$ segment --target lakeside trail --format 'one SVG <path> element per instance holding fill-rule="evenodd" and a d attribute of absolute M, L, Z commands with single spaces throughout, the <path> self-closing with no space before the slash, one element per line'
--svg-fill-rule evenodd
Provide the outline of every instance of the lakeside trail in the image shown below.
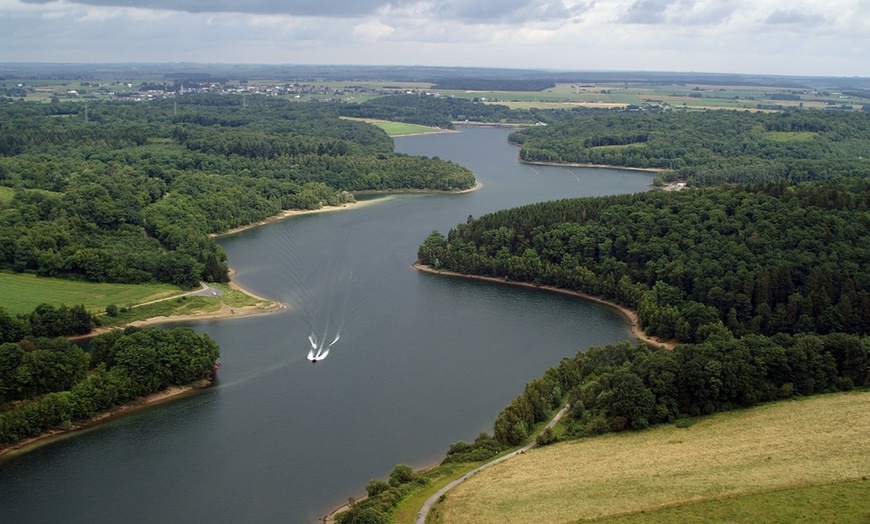
<path fill-rule="evenodd" d="M 630 309 L 620 305 L 583 292 L 568 290 L 551 286 L 541 286 L 525 282 L 508 281 L 499 278 L 474 275 L 469 275 L 448 271 L 436 270 L 427 265 L 414 262 L 413 267 L 418 270 L 429 273 L 467 279 L 484 281 L 543 290 L 565 294 L 610 307 L 618 311 L 626 317 L 629 322 L 632 335 L 638 339 L 651 345 L 664 347 L 672 350 L 678 342 L 674 340 L 665 341 L 647 334 L 640 325 L 637 313 Z"/>
<path fill-rule="evenodd" d="M 520 454 L 524 453 L 536 445 L 537 441 L 537 435 L 548 429 L 552 429 L 567 412 L 570 408 L 570 404 L 566 403 L 554 416 L 545 427 L 535 434 L 529 443 L 522 447 L 505 455 L 492 460 L 466 473 L 444 486 L 426 500 L 416 517 L 415 524 L 424 524 L 429 512 L 442 496 L 459 484 L 474 475 L 496 464 Z M 340 513 L 350 509 L 350 503 L 341 506 L 333 510 L 327 515 L 319 520 L 324 524 L 335 524 L 335 517 Z M 366 499 L 367 495 L 352 500 L 355 503 Z M 421 471 L 428 471 L 429 467 Z M 435 467 L 439 464 L 436 464 L 430 467 Z"/>

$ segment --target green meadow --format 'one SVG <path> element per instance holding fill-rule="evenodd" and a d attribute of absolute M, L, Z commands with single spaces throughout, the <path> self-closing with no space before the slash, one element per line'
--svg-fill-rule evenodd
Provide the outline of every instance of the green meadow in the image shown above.
<path fill-rule="evenodd" d="M 0 273 L 0 306 L 13 314 L 30 312 L 39 304 L 46 303 L 56 306 L 65 304 L 69 306 L 83 304 L 90 312 L 103 312 L 108 304 L 114 304 L 123 307 L 168 297 L 183 292 L 179 287 L 165 284 L 143 284 L 139 285 L 96 283 L 39 277 L 29 274 Z"/>

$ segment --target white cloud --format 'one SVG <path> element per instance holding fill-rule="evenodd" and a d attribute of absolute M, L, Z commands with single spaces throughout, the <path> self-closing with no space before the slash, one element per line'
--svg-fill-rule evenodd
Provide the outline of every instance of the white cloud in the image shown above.
<path fill-rule="evenodd" d="M 353 33 L 354 37 L 361 41 L 369 43 L 380 41 L 388 37 L 394 33 L 394 29 L 389 25 L 382 22 L 376 19 L 371 19 L 356 25 L 353 29 Z"/>

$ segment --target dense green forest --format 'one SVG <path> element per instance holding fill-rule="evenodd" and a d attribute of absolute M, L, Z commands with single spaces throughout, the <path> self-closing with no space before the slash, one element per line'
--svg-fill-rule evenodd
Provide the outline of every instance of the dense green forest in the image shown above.
<path fill-rule="evenodd" d="M 111 408 L 173 385 L 185 385 L 207 377 L 213 372 L 219 353 L 218 345 L 209 337 L 186 328 L 172 330 L 127 328 L 100 335 L 93 339 L 90 353 L 63 338 L 30 337 L 20 341 L 0 343 L 0 445 L 8 445 L 55 428 L 64 429 Z"/>
<path fill-rule="evenodd" d="M 865 177 L 870 171 L 870 114 L 859 112 L 795 111 L 772 113 L 728 111 L 721 110 L 700 112 L 618 112 L 581 115 L 574 119 L 548 126 L 525 129 L 512 134 L 509 140 L 521 146 L 521 160 L 533 162 L 582 163 L 671 170 L 663 178 L 667 180 L 686 180 L 693 185 L 716 185 L 724 183 L 761 183 L 785 180 L 796 182 L 827 179 L 837 176 Z"/>
<path fill-rule="evenodd" d="M 652 335 L 701 343 L 709 336 L 724 329 L 739 337 L 745 334 L 849 333 L 870 335 L 870 180 L 841 178 L 833 181 L 793 185 L 782 183 L 751 187 L 733 187 L 677 192 L 651 192 L 632 195 L 560 200 L 501 211 L 459 224 L 446 237 L 434 231 L 418 250 L 420 262 L 452 271 L 560 287 L 594 294 L 637 310 L 643 327 Z"/>
<path fill-rule="evenodd" d="M 560 122 L 572 119 L 579 115 L 604 114 L 606 111 L 577 107 L 570 109 L 511 109 L 506 105 L 492 104 L 461 98 L 420 94 L 416 96 L 407 94 L 381 97 L 369 100 L 360 104 L 345 104 L 340 106 L 340 111 L 343 116 L 359 118 L 372 118 L 403 122 L 452 129 L 455 121 L 468 121 L 494 123 L 521 123 L 530 124 Z"/>
<path fill-rule="evenodd" d="M 451 190 L 471 188 L 475 182 L 469 170 L 449 162 L 393 153 L 392 140 L 382 131 L 368 124 L 340 119 L 335 105 L 297 103 L 263 97 L 188 95 L 177 99 L 148 102 L 61 103 L 49 104 L 22 103 L 0 104 L 0 269 L 96 281 L 133 283 L 157 281 L 193 287 L 200 280 L 227 281 L 226 255 L 208 235 L 264 219 L 284 209 L 315 209 L 348 201 L 352 191 L 410 189 Z"/>

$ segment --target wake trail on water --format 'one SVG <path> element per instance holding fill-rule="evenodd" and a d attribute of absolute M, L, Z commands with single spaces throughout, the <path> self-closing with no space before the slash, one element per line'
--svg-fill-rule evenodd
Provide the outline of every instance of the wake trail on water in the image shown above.
<path fill-rule="evenodd" d="M 343 337 L 344 330 L 389 275 L 391 268 L 389 264 L 378 264 L 372 274 L 364 277 L 354 270 L 355 264 L 353 245 L 352 223 L 315 242 L 293 234 L 292 229 L 279 241 L 278 250 L 283 261 L 281 275 L 290 282 L 290 309 L 301 313 L 307 328 L 307 360 L 317 362 L 326 358 Z M 389 254 L 391 258 L 397 254 L 401 247 L 392 246 Z"/>

